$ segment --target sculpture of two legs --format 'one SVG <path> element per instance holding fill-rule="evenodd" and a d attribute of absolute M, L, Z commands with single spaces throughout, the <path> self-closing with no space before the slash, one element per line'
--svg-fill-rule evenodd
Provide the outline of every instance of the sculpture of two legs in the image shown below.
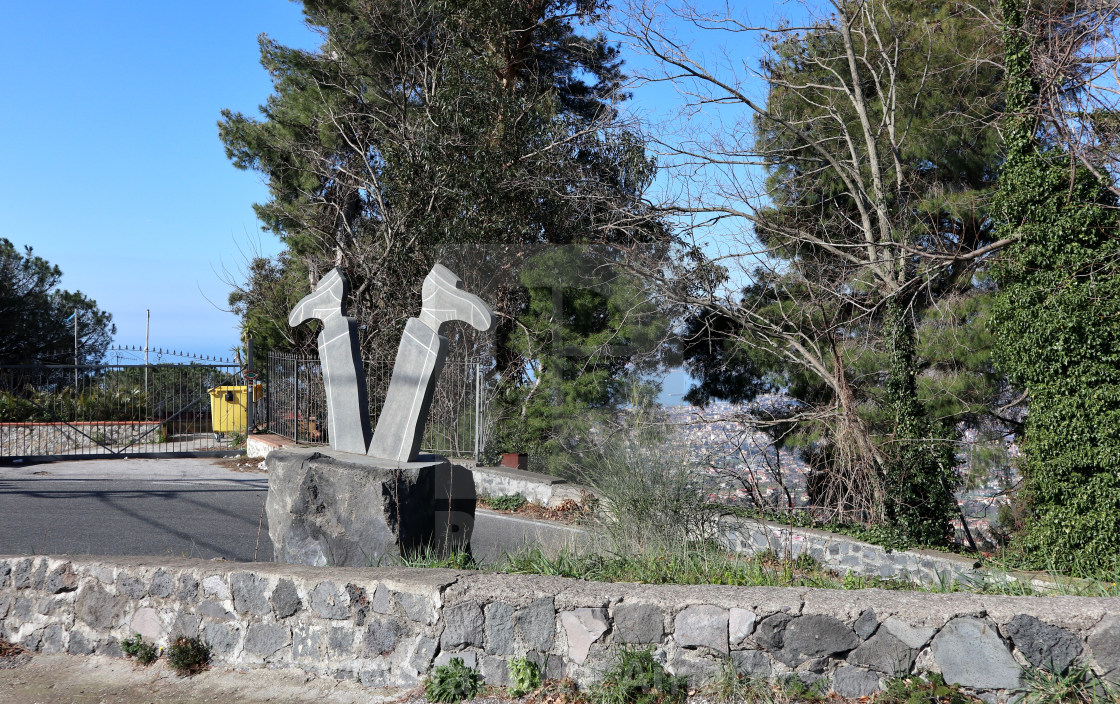
<path fill-rule="evenodd" d="M 328 427 L 331 447 L 338 450 L 366 454 L 403 463 L 415 460 L 434 391 L 447 355 L 448 339 L 439 334 L 441 326 L 449 321 L 463 321 L 484 332 L 493 325 L 493 312 L 479 297 L 462 290 L 462 281 L 444 266 L 436 264 L 425 279 L 422 288 L 423 301 L 420 315 L 407 321 L 399 347 L 385 402 L 371 440 L 364 370 L 359 352 L 355 319 L 344 316 L 344 300 L 349 285 L 339 269 L 334 269 L 321 279 L 315 291 L 300 301 L 289 315 L 289 323 L 294 326 L 313 318 L 323 321 L 323 329 L 318 338 L 320 358 L 323 369 L 328 411 Z"/>

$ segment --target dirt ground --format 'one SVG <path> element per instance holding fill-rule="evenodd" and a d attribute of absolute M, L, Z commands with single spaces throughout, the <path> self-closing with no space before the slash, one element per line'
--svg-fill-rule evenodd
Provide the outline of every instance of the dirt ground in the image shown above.
<path fill-rule="evenodd" d="M 193 677 L 181 678 L 162 659 L 148 667 L 143 667 L 130 660 L 100 656 L 38 655 L 22 655 L 0 658 L 0 704 L 188 704 L 192 703 L 253 704 L 268 702 L 334 704 L 377 704 L 408 701 L 414 693 L 407 690 L 367 688 L 355 682 L 311 677 L 297 670 L 240 670 L 218 666 Z"/>

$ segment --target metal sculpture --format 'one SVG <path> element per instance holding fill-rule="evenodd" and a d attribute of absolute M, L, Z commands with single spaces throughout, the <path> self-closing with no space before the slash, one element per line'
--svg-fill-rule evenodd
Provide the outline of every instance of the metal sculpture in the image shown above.
<path fill-rule="evenodd" d="M 324 276 L 314 292 L 299 302 L 288 318 L 293 327 L 311 318 L 322 320 L 325 326 L 319 337 L 319 350 L 324 376 L 329 417 L 330 446 L 334 449 L 405 463 L 415 461 L 435 387 L 445 362 L 449 343 L 439 332 L 442 325 L 451 321 L 464 321 L 481 331 L 489 330 L 493 323 L 493 312 L 479 297 L 462 290 L 462 280 L 444 266 L 436 264 L 424 280 L 422 288 L 423 301 L 419 316 L 408 319 L 399 347 L 385 402 L 371 440 L 364 370 L 358 350 L 355 320 L 344 316 L 342 301 L 349 286 L 340 270 L 336 268 Z"/>

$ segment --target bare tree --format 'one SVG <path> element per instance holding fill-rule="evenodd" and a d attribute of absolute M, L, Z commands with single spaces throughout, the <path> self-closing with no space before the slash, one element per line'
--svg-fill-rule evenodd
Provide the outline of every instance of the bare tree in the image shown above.
<path fill-rule="evenodd" d="M 695 370 L 705 379 L 692 397 L 750 398 L 764 390 L 793 390 L 805 401 L 780 417 L 743 419 L 757 427 L 800 433 L 814 472 L 816 499 L 841 519 L 912 521 L 936 513 L 923 539 L 944 530 L 946 511 L 956 511 L 951 495 L 952 432 L 920 402 L 918 383 L 944 381 L 965 370 L 950 363 L 941 369 L 916 353 L 916 335 L 928 326 L 950 326 L 959 303 L 977 294 L 975 276 L 990 256 L 1010 240 L 993 241 L 984 209 L 985 192 L 993 177 L 998 143 L 990 123 L 998 96 L 999 68 L 983 60 L 998 53 L 995 33 L 983 31 L 966 6 L 923 17 L 888 0 L 834 1 L 828 15 L 793 24 L 755 25 L 727 11 L 713 15 L 691 7 L 633 3 L 616 18 L 616 29 L 656 65 L 640 77 L 643 82 L 672 85 L 681 99 L 679 130 L 657 129 L 661 165 L 669 171 L 669 195 L 660 207 L 675 217 L 690 246 L 691 267 L 650 261 L 636 263 L 670 295 L 698 309 L 688 330 Z M 730 45 L 763 49 L 757 64 L 730 50 L 703 52 L 723 39 Z M 671 26 L 696 38 L 692 44 L 676 37 Z"/>

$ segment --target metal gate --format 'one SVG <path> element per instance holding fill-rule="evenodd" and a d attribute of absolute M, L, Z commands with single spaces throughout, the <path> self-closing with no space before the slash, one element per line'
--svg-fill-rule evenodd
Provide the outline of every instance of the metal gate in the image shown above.
<path fill-rule="evenodd" d="M 306 444 L 327 444 L 327 411 L 321 367 L 319 359 L 274 352 L 268 352 L 266 372 L 267 390 L 263 408 L 258 411 L 256 419 L 272 432 Z M 421 445 L 421 450 L 459 458 L 478 458 L 481 450 L 483 425 L 482 382 L 481 364 L 477 361 L 447 360 L 435 389 Z M 371 425 L 378 419 L 395 363 L 390 360 L 364 360 Z"/>
<path fill-rule="evenodd" d="M 244 450 L 244 433 L 214 433 L 210 389 L 222 386 L 243 386 L 242 371 L 238 365 L 165 364 L 141 365 L 89 365 L 0 366 L 0 459 L 52 460 L 97 457 L 152 456 L 216 456 Z"/>

